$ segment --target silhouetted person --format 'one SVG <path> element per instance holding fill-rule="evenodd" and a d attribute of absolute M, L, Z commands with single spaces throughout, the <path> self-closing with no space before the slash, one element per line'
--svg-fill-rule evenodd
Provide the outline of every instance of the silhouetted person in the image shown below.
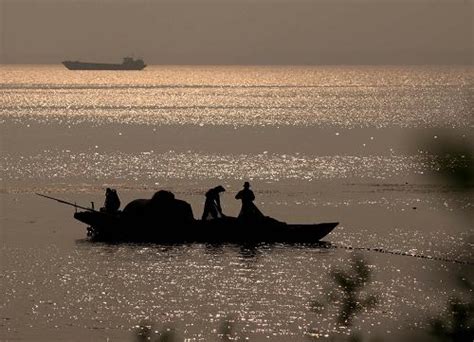
<path fill-rule="evenodd" d="M 252 190 L 250 190 L 250 186 L 249 182 L 244 182 L 244 189 L 238 192 L 235 198 L 242 200 L 242 206 L 238 218 L 243 219 L 251 219 L 256 218 L 263 217 L 263 215 L 253 202 L 255 200 L 255 196 Z"/>
<path fill-rule="evenodd" d="M 117 193 L 115 189 L 106 188 L 104 207 L 101 208 L 100 211 L 110 213 L 116 213 L 120 207 L 120 200 Z"/>
<path fill-rule="evenodd" d="M 211 189 L 205 194 L 206 198 L 203 215 L 202 216 L 202 220 L 215 219 L 223 216 L 222 209 L 220 203 L 220 193 L 225 191 L 224 187 L 220 185 Z"/>

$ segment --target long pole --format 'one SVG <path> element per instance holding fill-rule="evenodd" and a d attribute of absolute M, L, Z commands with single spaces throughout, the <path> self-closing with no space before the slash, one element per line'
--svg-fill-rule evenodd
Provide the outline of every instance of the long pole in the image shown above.
<path fill-rule="evenodd" d="M 50 199 L 54 200 L 60 203 L 72 206 L 76 208 L 77 208 L 94 212 L 98 212 L 95 209 L 91 208 L 84 207 L 76 204 L 56 198 L 49 196 L 37 193 L 35 193 L 36 195 Z"/>

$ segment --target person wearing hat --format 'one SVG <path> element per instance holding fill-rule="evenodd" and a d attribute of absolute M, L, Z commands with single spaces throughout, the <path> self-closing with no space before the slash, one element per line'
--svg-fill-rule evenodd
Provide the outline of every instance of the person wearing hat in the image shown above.
<path fill-rule="evenodd" d="M 255 200 L 255 196 L 252 190 L 250 190 L 250 186 L 249 182 L 244 182 L 244 189 L 238 192 L 234 199 L 240 199 L 242 202 L 242 206 L 238 218 L 243 219 L 249 219 L 256 218 L 264 216 L 263 215 L 253 202 Z"/>
<path fill-rule="evenodd" d="M 225 188 L 220 185 L 207 191 L 206 195 L 206 199 L 204 207 L 204 211 L 202 216 L 202 220 L 216 219 L 224 216 L 220 203 L 220 193 L 225 191 Z"/>

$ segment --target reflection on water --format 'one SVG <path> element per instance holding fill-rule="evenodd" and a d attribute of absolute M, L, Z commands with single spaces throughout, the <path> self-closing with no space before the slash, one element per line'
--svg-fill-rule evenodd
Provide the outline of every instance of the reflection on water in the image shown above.
<path fill-rule="evenodd" d="M 311 298 L 325 296 L 325 292 L 331 285 L 329 275 L 331 270 L 345 265 L 351 254 L 346 251 L 304 246 L 264 245 L 258 247 L 193 245 L 166 246 L 141 244 L 107 245 L 80 240 L 72 251 L 64 252 L 54 248 L 25 250 L 3 247 L 2 255 L 7 257 L 1 280 L 5 290 L 1 306 L 3 313 L 15 314 L 2 322 L 4 328 L 9 330 L 27 317 L 30 329 L 100 329 L 104 337 L 116 330 L 131 330 L 138 322 L 149 321 L 181 327 L 185 336 L 197 341 L 206 341 L 225 316 L 232 315 L 238 323 L 238 328 L 247 335 L 261 338 L 268 337 L 283 341 L 288 337 L 301 339 L 313 324 L 315 317 L 308 309 Z M 439 292 L 441 284 L 428 284 L 420 280 L 433 271 L 446 272 L 446 264 L 433 261 L 401 260 L 376 253 L 370 257 L 378 266 L 371 266 L 375 277 L 373 288 L 381 293 L 382 305 L 371 315 L 362 315 L 363 321 L 355 321 L 355 329 L 363 328 L 373 332 L 405 327 L 405 314 L 411 310 L 435 311 L 441 303 L 437 299 L 452 294 L 454 290 Z M 338 313 L 331 311 L 318 319 L 320 330 L 328 332 L 340 330 L 333 322 Z M 29 298 L 22 307 L 14 307 L 21 297 Z M 381 273 L 393 275 L 379 277 Z M 402 272 L 400 262 L 405 264 Z"/>
<path fill-rule="evenodd" d="M 341 221 L 341 225 L 326 238 L 333 245 L 371 248 L 361 253 L 369 262 L 374 278 L 373 291 L 380 294 L 380 304 L 371 315 L 363 313 L 354 322 L 354 329 L 389 337 L 410 328 L 424 327 L 424 314 L 439 312 L 448 297 L 459 292 L 449 281 L 467 265 L 372 252 L 376 249 L 472 261 L 472 223 L 456 219 L 472 212 L 472 194 L 429 177 L 439 173 L 439 163 L 427 150 L 410 146 L 412 136 L 443 144 L 439 130 L 464 144 L 472 141 L 472 67 L 152 67 L 140 73 L 100 72 L 71 72 L 57 66 L 0 66 L 1 178 L 0 257 L 0 339 L 46 339 L 70 340 L 72 335 L 92 340 L 125 340 L 140 322 L 156 322 L 159 328 L 172 325 L 190 341 L 213 341 L 223 321 L 231 319 L 234 329 L 256 341 L 305 340 L 305 335 L 316 323 L 324 336 L 340 329 L 335 324 L 337 311 L 316 317 L 309 308 L 312 297 L 324 298 L 332 284 L 329 273 L 336 268 L 346 268 L 354 250 L 312 246 L 118 245 L 92 244 L 85 240 L 71 243 L 85 234 L 85 228 L 73 221 L 69 210 L 35 197 L 32 192 L 62 193 L 59 197 L 80 203 L 103 200 L 103 188 L 112 185 L 119 190 L 123 204 L 136 197 L 148 197 L 163 186 L 174 191 L 178 197 L 190 201 L 198 217 L 206 189 L 223 183 L 229 192 L 223 199 L 225 213 L 238 213 L 237 204 L 225 197 L 241 187 L 242 180 L 253 180 L 259 207 L 267 214 L 291 222 Z"/>
<path fill-rule="evenodd" d="M 346 68 L 342 67 L 277 67 L 273 68 L 245 67 L 154 67 L 138 74 L 104 72 L 66 72 L 59 67 L 25 69 L 25 67 L 1 66 L 0 71 L 2 96 L 0 96 L 0 116 L 20 121 L 30 118 L 44 122 L 66 122 L 72 126 L 82 122 L 101 125 L 109 123 L 163 125 L 294 126 L 385 127 L 389 126 L 412 127 L 416 126 L 427 127 L 439 126 L 452 127 L 473 126 L 473 121 L 469 99 L 469 67 L 385 67 L 381 68 L 373 67 Z"/>
<path fill-rule="evenodd" d="M 257 179 L 275 182 L 287 179 L 309 181 L 327 179 L 378 179 L 383 180 L 395 177 L 406 177 L 435 171 L 437 167 L 433 157 L 423 156 L 319 156 L 276 154 L 265 153 L 254 155 L 240 154 L 242 155 L 204 154 L 192 152 L 182 153 L 171 151 L 166 153 L 144 152 L 137 154 L 88 152 L 90 153 L 73 153 L 69 151 L 46 151 L 40 154 L 31 156 L 4 155 L 0 169 L 5 176 L 11 180 L 20 179 L 54 179 L 59 180 L 63 179 L 88 181 L 96 179 L 130 179 L 148 182 L 155 180 L 174 179 L 192 179 L 196 180 L 217 179 Z"/>

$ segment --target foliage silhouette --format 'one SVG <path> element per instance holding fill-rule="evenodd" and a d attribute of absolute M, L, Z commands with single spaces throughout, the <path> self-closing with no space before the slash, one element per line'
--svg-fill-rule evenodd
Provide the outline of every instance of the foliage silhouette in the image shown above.
<path fill-rule="evenodd" d="M 448 139 L 442 139 L 435 149 L 431 149 L 435 156 L 438 165 L 439 175 L 451 185 L 464 191 L 470 190 L 474 185 L 474 153 L 470 147 L 464 144 L 455 142 Z"/>
<path fill-rule="evenodd" d="M 366 261 L 361 256 L 357 255 L 352 258 L 349 269 L 337 269 L 332 271 L 330 275 L 336 287 L 336 291 L 330 291 L 327 297 L 328 304 L 337 300 L 341 301 L 337 317 L 337 322 L 340 326 L 349 327 L 353 326 L 353 321 L 357 314 L 365 310 L 373 309 L 379 301 L 375 294 L 364 294 L 371 281 L 372 273 Z M 316 313 L 321 313 L 327 305 L 314 299 L 310 304 L 310 310 Z M 361 341 L 361 337 L 354 333 L 349 338 L 350 341 Z M 321 337 L 314 328 L 310 333 L 316 338 Z"/>
<path fill-rule="evenodd" d="M 474 285 L 466 277 L 459 277 L 459 284 L 467 293 L 469 297 L 469 301 L 465 301 L 457 297 L 453 297 L 449 299 L 447 309 L 443 315 L 430 321 L 430 334 L 438 340 L 445 342 L 463 342 L 474 341 Z"/>
<path fill-rule="evenodd" d="M 430 327 L 429 331 L 430 335 L 440 341 L 446 342 L 451 341 L 469 342 L 474 341 L 474 284 L 468 279 L 468 275 L 460 275 L 458 278 L 458 284 L 465 293 L 464 298 L 452 297 L 448 300 L 447 307 L 442 315 L 429 321 Z M 452 186 L 463 192 L 472 191 L 474 184 L 474 151 L 465 144 L 458 143 L 451 140 L 444 139 L 435 151 L 439 169 L 440 176 Z"/>

